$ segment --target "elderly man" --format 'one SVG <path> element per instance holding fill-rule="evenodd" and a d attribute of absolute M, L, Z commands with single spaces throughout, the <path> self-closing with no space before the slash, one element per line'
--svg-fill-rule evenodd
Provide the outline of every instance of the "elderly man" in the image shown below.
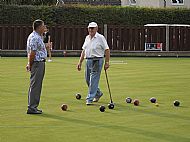
<path fill-rule="evenodd" d="M 88 86 L 88 94 L 86 98 L 86 104 L 89 105 L 93 103 L 91 102 L 98 102 L 100 98 L 103 94 L 100 90 L 99 86 L 99 82 L 102 68 L 104 61 L 104 54 L 105 56 L 105 60 L 104 69 L 106 70 L 109 68 L 110 52 L 107 42 L 104 36 L 98 33 L 98 27 L 97 23 L 93 22 L 90 22 L 88 26 L 88 31 L 89 35 L 87 36 L 86 37 L 85 41 L 82 47 L 83 51 L 82 50 L 81 56 L 79 62 L 77 66 L 78 71 L 82 70 L 81 69 L 82 63 L 85 57 L 86 61 L 86 65 L 85 74 L 86 82 Z"/>
<path fill-rule="evenodd" d="M 27 40 L 27 47 L 28 59 L 28 63 L 26 67 L 27 71 L 31 72 L 30 73 L 30 84 L 28 94 L 28 107 L 27 114 L 41 114 L 42 112 L 42 110 L 40 110 L 37 108 L 39 104 L 40 100 L 42 85 L 43 80 L 45 72 L 45 63 L 47 55 L 47 53 L 45 45 L 42 38 L 42 34 L 44 33 L 44 22 L 41 20 L 35 20 L 33 23 L 33 31 L 29 36 Z"/>

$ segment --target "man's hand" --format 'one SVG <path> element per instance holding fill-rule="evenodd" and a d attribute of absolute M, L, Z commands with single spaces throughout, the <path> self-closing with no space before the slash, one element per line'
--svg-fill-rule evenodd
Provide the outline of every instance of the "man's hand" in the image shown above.
<path fill-rule="evenodd" d="M 31 71 L 31 67 L 28 63 L 26 67 L 27 72 L 30 72 Z"/>
<path fill-rule="evenodd" d="M 108 69 L 110 65 L 109 66 L 110 56 L 110 51 L 111 50 L 107 49 L 105 51 L 105 61 L 104 70 L 107 70 Z"/>
<path fill-rule="evenodd" d="M 53 42 L 50 42 L 50 50 L 52 50 L 53 44 Z"/>
<path fill-rule="evenodd" d="M 47 42 L 49 43 L 46 43 L 46 47 L 47 49 L 51 49 L 51 42 Z"/>
<path fill-rule="evenodd" d="M 34 61 L 35 55 L 36 54 L 35 51 L 31 51 L 28 55 L 28 65 L 27 63 L 26 69 L 28 72 L 31 71 L 32 65 Z"/>
<path fill-rule="evenodd" d="M 78 64 L 77 67 L 78 71 L 81 71 L 82 63 L 84 59 L 85 53 L 84 49 L 81 53 L 80 59 Z"/>
<path fill-rule="evenodd" d="M 78 63 L 77 67 L 78 71 L 81 71 L 81 68 L 82 64 L 80 63 Z"/>
<path fill-rule="evenodd" d="M 109 62 L 105 62 L 104 69 L 105 70 L 107 70 L 108 69 L 110 65 L 109 66 Z"/>

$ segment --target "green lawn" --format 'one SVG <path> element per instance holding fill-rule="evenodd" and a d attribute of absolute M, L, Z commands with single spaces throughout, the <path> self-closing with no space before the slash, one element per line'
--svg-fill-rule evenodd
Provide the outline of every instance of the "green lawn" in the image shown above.
<path fill-rule="evenodd" d="M 87 92 L 87 87 L 84 78 L 84 66 L 81 72 L 76 71 L 77 58 L 53 58 L 53 62 L 46 64 L 46 74 L 44 79 L 42 96 L 39 108 L 42 108 L 44 113 L 41 115 L 26 115 L 27 103 L 27 94 L 29 83 L 29 74 L 25 70 L 25 66 L 27 62 L 26 58 L 3 58 L 0 58 L 0 142 L 88 142 L 108 142 L 106 141 L 124 142 L 190 142 L 190 62 L 190 58 L 112 58 L 112 63 L 108 73 L 112 93 L 115 104 L 115 110 L 106 109 L 105 113 L 99 112 L 99 106 L 109 104 L 109 97 L 104 72 L 102 72 L 100 83 L 100 87 L 105 94 L 99 102 L 92 106 L 85 106 L 85 99 Z M 132 104 L 126 104 L 125 98 L 129 96 L 133 99 L 140 99 L 140 106 L 135 106 Z M 149 102 L 150 97 L 156 97 L 159 103 L 159 108 Z M 68 104 L 69 110 L 64 113 L 59 107 L 64 103 Z M 181 107 L 173 107 L 173 101 L 177 99 L 181 102 Z M 82 94 L 82 100 L 75 100 L 75 94 L 79 92 Z"/>

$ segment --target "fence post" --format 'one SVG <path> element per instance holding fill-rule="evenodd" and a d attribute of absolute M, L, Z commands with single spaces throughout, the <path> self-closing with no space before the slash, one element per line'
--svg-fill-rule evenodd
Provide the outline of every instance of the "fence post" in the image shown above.
<path fill-rule="evenodd" d="M 104 35 L 107 41 L 107 30 L 108 32 L 107 26 L 108 28 L 107 24 L 104 24 Z"/>
<path fill-rule="evenodd" d="M 170 47 L 169 43 L 170 39 L 169 34 L 169 29 L 170 31 L 169 25 L 166 25 L 166 51 L 169 51 L 169 45 Z"/>

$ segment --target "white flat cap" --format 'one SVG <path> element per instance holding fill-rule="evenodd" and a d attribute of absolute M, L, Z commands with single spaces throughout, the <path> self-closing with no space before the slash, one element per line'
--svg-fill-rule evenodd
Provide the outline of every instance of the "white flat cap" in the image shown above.
<path fill-rule="evenodd" d="M 91 28 L 98 27 L 97 23 L 95 22 L 91 22 L 90 24 L 89 22 L 88 28 Z"/>

